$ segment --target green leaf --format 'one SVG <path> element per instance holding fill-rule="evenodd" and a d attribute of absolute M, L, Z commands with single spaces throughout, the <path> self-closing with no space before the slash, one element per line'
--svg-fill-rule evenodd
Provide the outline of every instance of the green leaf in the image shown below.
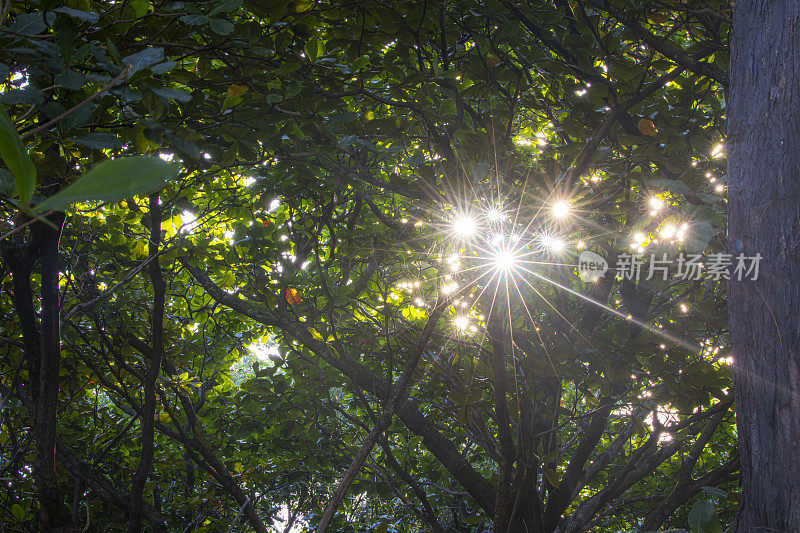
<path fill-rule="evenodd" d="M 304 49 L 307 56 L 311 61 L 311 62 L 315 62 L 321 55 L 323 55 L 325 50 L 324 43 L 317 38 L 313 37 L 306 42 Z"/>
<path fill-rule="evenodd" d="M 159 96 L 167 100 L 176 100 L 182 102 L 187 102 L 191 100 L 192 96 L 189 92 L 171 88 L 152 88 L 151 90 Z"/>
<path fill-rule="evenodd" d="M 553 469 L 548 467 L 544 469 L 545 476 L 550 485 L 554 487 L 558 487 L 560 482 L 558 475 Z"/>
<path fill-rule="evenodd" d="M 39 34 L 47 28 L 47 24 L 45 21 L 41 12 L 35 12 L 37 13 L 21 14 L 16 17 L 13 24 L 12 24 L 7 28 L 10 32 L 27 35 L 32 35 Z"/>
<path fill-rule="evenodd" d="M 723 533 L 723 526 L 719 518 L 715 516 L 712 520 L 705 528 L 706 533 Z"/>
<path fill-rule="evenodd" d="M 228 35 L 233 31 L 234 27 L 233 23 L 223 19 L 209 19 L 209 27 L 216 33 L 222 35 Z"/>
<path fill-rule="evenodd" d="M 140 70 L 144 69 L 161 62 L 164 57 L 164 53 L 163 48 L 157 47 L 148 47 L 141 51 L 130 55 L 123 58 L 123 63 L 132 65 L 129 76 Z"/>
<path fill-rule="evenodd" d="M 0 195 L 7 196 L 12 196 L 16 189 L 13 174 L 9 171 L 0 167 Z"/>
<path fill-rule="evenodd" d="M 63 211 L 69 203 L 91 201 L 118 201 L 134 195 L 148 194 L 159 189 L 170 179 L 176 177 L 180 167 L 180 163 L 168 163 L 157 157 L 141 156 L 134 156 L 104 161 L 65 189 L 41 202 L 35 209 L 40 212 L 50 210 Z"/>
<path fill-rule="evenodd" d="M 69 69 L 67 69 L 60 72 L 55 78 L 56 83 L 70 90 L 79 90 L 86 84 L 86 80 L 83 75 Z"/>
<path fill-rule="evenodd" d="M 698 221 L 691 225 L 687 232 L 686 239 L 684 245 L 685 250 L 690 253 L 700 253 L 707 247 L 711 239 L 717 232 L 709 222 L 703 221 Z"/>
<path fill-rule="evenodd" d="M 294 59 L 289 59 L 280 66 L 276 72 L 277 76 L 285 76 L 294 72 L 299 69 L 303 64 Z"/>
<path fill-rule="evenodd" d="M 222 110 L 224 111 L 241 103 L 244 99 L 240 96 L 233 96 L 227 95 L 223 101 Z"/>
<path fill-rule="evenodd" d="M 99 21 L 99 16 L 97 13 L 78 10 L 69 7 L 63 6 L 52 10 L 56 12 L 64 14 L 76 19 L 90 22 L 91 23 L 95 23 Z"/>
<path fill-rule="evenodd" d="M 309 327 L 308 330 L 311 335 L 313 339 L 321 341 L 323 340 L 323 336 L 312 327 Z"/>
<path fill-rule="evenodd" d="M 23 205 L 27 205 L 32 197 L 36 186 L 36 169 L 25 149 L 21 139 L 4 108 L 0 105 L 0 155 L 14 176 L 17 193 Z"/>
<path fill-rule="evenodd" d="M 205 15 L 199 14 L 191 14 L 180 17 L 180 21 L 188 25 L 200 25 L 208 23 L 209 17 Z"/>
<path fill-rule="evenodd" d="M 151 72 L 155 74 L 162 74 L 167 72 L 171 70 L 178 63 L 175 61 L 166 61 L 150 67 Z"/>
<path fill-rule="evenodd" d="M 117 137 L 112 134 L 103 132 L 94 132 L 70 139 L 74 142 L 94 149 L 105 149 L 118 148 L 122 146 L 122 144 Z"/>
<path fill-rule="evenodd" d="M 19 521 L 23 521 L 26 514 L 24 510 L 20 505 L 15 503 L 11 506 L 11 511 L 15 519 Z"/>
<path fill-rule="evenodd" d="M 236 10 L 240 8 L 242 0 L 223 0 L 217 4 L 209 13 L 210 16 L 213 16 L 219 13 L 226 12 L 231 12 Z"/>
<path fill-rule="evenodd" d="M 709 501 L 706 500 L 697 502 L 690 511 L 688 515 L 688 522 L 690 527 L 694 533 L 704 533 L 705 529 L 713 521 L 715 506 Z"/>
<path fill-rule="evenodd" d="M 723 499 L 727 499 L 727 492 L 716 487 L 708 486 L 702 486 L 702 490 L 711 495 Z"/>
<path fill-rule="evenodd" d="M 40 89 L 32 85 L 29 85 L 21 89 L 10 90 L 0 96 L 0 102 L 7 105 L 14 105 L 22 103 L 35 104 L 41 103 L 43 99 L 43 95 Z"/>

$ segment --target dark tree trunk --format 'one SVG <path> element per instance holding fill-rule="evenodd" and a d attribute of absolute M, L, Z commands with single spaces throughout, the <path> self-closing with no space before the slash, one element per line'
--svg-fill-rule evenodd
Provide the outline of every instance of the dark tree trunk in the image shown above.
<path fill-rule="evenodd" d="M 800 182 L 800 4 L 795 0 L 737 0 L 735 4 L 728 103 L 729 189 L 729 253 L 751 256 L 761 253 L 760 273 L 757 281 L 729 281 L 729 302 L 737 421 L 741 461 L 743 496 L 734 531 L 742 533 L 800 531 L 800 456 L 796 453 L 800 436 Z"/>
<path fill-rule="evenodd" d="M 33 230 L 41 232 L 40 243 L 41 281 L 41 354 L 38 377 L 38 392 L 36 406 L 36 431 L 37 447 L 34 472 L 39 494 L 41 510 L 40 524 L 43 531 L 68 531 L 70 527 L 70 513 L 63 500 L 63 495 L 59 489 L 55 466 L 55 462 L 60 364 L 60 319 L 58 251 L 62 225 L 65 219 L 63 213 L 56 213 L 48 218 L 58 229 L 51 228 L 40 222 Z"/>

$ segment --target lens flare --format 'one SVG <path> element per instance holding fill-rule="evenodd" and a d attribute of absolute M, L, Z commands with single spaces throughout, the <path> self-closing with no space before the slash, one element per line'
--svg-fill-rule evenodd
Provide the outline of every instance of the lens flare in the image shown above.
<path fill-rule="evenodd" d="M 499 207 L 493 207 L 486 212 L 487 219 L 491 222 L 500 222 L 504 221 L 507 217 Z"/>
<path fill-rule="evenodd" d="M 454 220 L 452 226 L 454 231 L 459 237 L 468 238 L 474 236 L 477 230 L 477 224 L 474 218 L 465 215 L 459 217 Z"/>
<path fill-rule="evenodd" d="M 469 326 L 469 317 L 461 315 L 453 319 L 453 324 L 455 328 L 461 331 L 466 331 Z"/>
<path fill-rule="evenodd" d="M 557 218 L 562 218 L 566 217 L 569 213 L 571 208 L 569 203 L 565 201 L 558 201 L 553 205 L 552 210 L 553 215 Z"/>
<path fill-rule="evenodd" d="M 544 235 L 541 237 L 541 241 L 545 248 L 546 248 L 552 252 L 557 253 L 563 252 L 567 244 L 562 240 L 558 238 L 548 235 Z"/>
<path fill-rule="evenodd" d="M 516 254 L 512 251 L 508 249 L 499 249 L 494 251 L 492 262 L 493 266 L 499 271 L 505 273 L 510 271 L 515 267 L 517 260 Z"/>

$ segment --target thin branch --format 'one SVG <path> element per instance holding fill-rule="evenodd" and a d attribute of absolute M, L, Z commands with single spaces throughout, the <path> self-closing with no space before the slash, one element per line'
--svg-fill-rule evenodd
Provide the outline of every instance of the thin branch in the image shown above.
<path fill-rule="evenodd" d="M 330 501 L 316 530 L 317 533 L 324 533 L 348 488 L 381 435 L 390 425 L 394 413 L 405 400 L 407 387 L 442 314 L 450 302 L 450 298 L 440 298 L 430 315 L 425 327 L 415 348 L 396 384 L 392 389 L 390 398 L 385 406 L 380 418 L 360 448 Z"/>
<path fill-rule="evenodd" d="M 59 122 L 71 114 L 84 107 L 90 103 L 100 95 L 112 87 L 116 85 L 127 75 L 131 68 L 130 64 L 123 69 L 121 73 L 101 89 L 74 106 L 47 122 L 21 135 L 21 139 L 24 140 L 33 135 L 50 127 Z"/>

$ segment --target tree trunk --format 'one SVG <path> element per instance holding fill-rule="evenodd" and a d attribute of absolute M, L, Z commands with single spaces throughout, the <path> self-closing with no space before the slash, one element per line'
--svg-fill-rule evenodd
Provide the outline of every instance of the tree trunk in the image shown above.
<path fill-rule="evenodd" d="M 51 228 L 39 223 L 33 230 L 40 232 L 41 292 L 41 355 L 38 378 L 38 394 L 36 400 L 36 437 L 37 443 L 34 470 L 40 501 L 40 526 L 43 531 L 69 531 L 71 527 L 71 515 L 63 500 L 63 495 L 59 489 L 55 461 L 55 452 L 57 435 L 58 401 L 61 347 L 60 342 L 60 316 L 58 251 L 62 225 L 65 219 L 63 213 L 56 213 L 48 218 L 58 229 Z"/>
<path fill-rule="evenodd" d="M 729 196 L 728 253 L 746 255 L 762 254 L 759 276 L 756 281 L 731 279 L 729 283 L 729 301 L 737 422 L 741 460 L 743 495 L 733 531 L 742 532 L 800 531 L 800 459 L 795 448 L 800 440 L 800 268 L 800 54 L 800 4 L 795 0 L 736 0 L 732 35 L 731 82 L 728 96 Z"/>

